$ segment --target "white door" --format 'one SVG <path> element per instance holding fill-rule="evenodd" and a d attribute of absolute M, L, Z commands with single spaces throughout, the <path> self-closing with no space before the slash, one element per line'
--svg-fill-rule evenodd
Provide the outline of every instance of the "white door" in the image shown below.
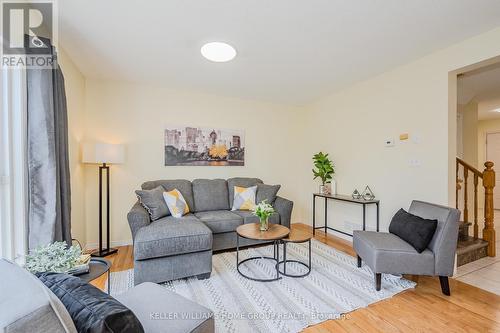
<path fill-rule="evenodd" d="M 486 159 L 493 162 L 495 171 L 500 171 L 500 133 L 488 133 L 486 140 Z M 494 209 L 500 209 L 500 174 L 496 174 L 496 182 L 494 192 Z"/>

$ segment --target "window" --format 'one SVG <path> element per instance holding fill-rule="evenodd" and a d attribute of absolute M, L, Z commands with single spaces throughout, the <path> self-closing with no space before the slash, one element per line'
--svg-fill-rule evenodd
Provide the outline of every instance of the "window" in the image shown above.
<path fill-rule="evenodd" d="M 0 119 L 0 256 L 12 260 L 22 262 L 27 251 L 27 205 L 26 199 L 27 195 L 26 140 L 26 121 L 27 117 L 26 100 L 26 75 L 24 69 L 2 69 L 1 88 L 2 105 Z"/>

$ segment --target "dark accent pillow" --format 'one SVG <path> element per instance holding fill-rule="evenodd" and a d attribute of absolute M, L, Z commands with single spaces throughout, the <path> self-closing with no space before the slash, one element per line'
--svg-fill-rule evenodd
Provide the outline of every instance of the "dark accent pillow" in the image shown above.
<path fill-rule="evenodd" d="M 272 205 L 276 199 L 277 195 L 278 192 L 281 186 L 282 185 L 273 185 L 261 184 L 257 184 L 256 203 L 258 204 L 264 200 L 268 200 L 266 202 Z"/>
<path fill-rule="evenodd" d="M 58 273 L 36 273 L 36 275 L 61 301 L 68 311 L 79 333 L 117 333 L 119 332 L 132 333 L 144 332 L 142 325 L 133 312 L 115 299 L 100 290 L 77 277 L 66 274 Z"/>
<path fill-rule="evenodd" d="M 169 210 L 162 193 L 166 191 L 161 185 L 155 188 L 150 190 L 136 190 L 135 192 L 141 205 L 146 209 L 149 214 L 152 221 L 154 221 L 166 216 L 169 214 Z"/>
<path fill-rule="evenodd" d="M 407 212 L 403 209 L 400 209 L 393 217 L 389 227 L 389 232 L 396 235 L 411 245 L 421 254 L 428 246 L 432 240 L 437 227 L 438 221 L 436 220 L 425 219 Z"/>

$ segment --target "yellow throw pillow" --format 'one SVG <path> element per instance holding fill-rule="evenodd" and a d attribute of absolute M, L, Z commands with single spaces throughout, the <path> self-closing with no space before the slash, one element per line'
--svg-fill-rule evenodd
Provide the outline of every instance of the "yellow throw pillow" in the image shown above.
<path fill-rule="evenodd" d="M 256 202 L 256 198 L 257 186 L 254 186 L 246 188 L 242 187 L 234 186 L 234 197 L 232 210 L 253 210 L 255 206 Z"/>
<path fill-rule="evenodd" d="M 182 195 L 181 192 L 176 189 L 168 192 L 164 192 L 163 195 L 164 198 L 169 210 L 174 217 L 179 218 L 186 214 L 190 212 L 189 206 Z"/>

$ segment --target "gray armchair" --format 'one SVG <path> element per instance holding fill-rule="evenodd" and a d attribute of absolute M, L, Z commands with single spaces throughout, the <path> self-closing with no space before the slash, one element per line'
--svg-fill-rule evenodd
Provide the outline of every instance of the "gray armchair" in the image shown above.
<path fill-rule="evenodd" d="M 358 267 L 361 267 L 362 260 L 370 267 L 375 274 L 376 291 L 381 289 L 381 273 L 422 275 L 439 276 L 442 292 L 446 295 L 450 295 L 448 277 L 453 275 L 459 225 L 460 210 L 420 201 L 413 201 L 410 206 L 409 213 L 428 219 L 438 219 L 438 225 L 432 240 L 427 249 L 420 254 L 409 244 L 394 234 L 368 231 L 354 231 L 353 238 L 353 245 L 358 257 Z"/>

